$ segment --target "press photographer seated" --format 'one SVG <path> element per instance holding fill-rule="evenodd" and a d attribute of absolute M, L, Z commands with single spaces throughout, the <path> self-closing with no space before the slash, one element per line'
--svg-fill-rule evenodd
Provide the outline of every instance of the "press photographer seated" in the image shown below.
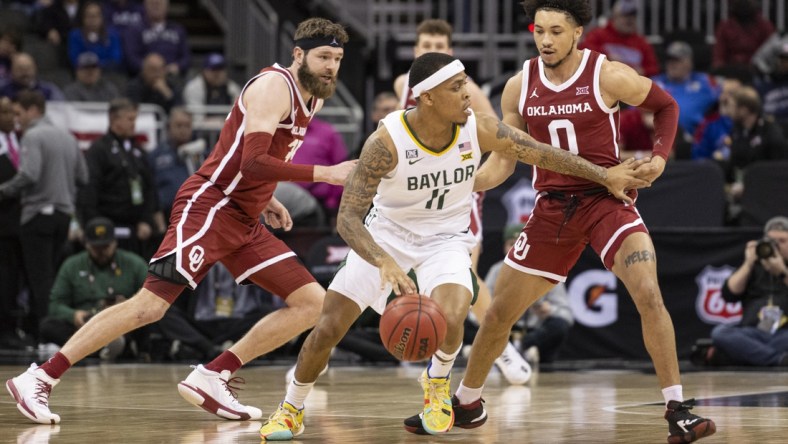
<path fill-rule="evenodd" d="M 141 287 L 147 274 L 147 265 L 144 260 L 135 254 L 118 248 L 114 233 L 115 227 L 109 219 L 98 217 L 89 221 L 84 230 L 85 251 L 75 254 L 67 259 L 59 270 L 51 292 L 48 316 L 41 321 L 40 330 L 41 344 L 38 348 L 46 355 L 52 355 L 80 328 L 97 312 L 134 295 Z M 100 352 L 100 356 L 105 359 L 112 359 L 122 352 L 125 344 L 123 337 L 111 343 Z"/>
<path fill-rule="evenodd" d="M 788 218 L 780 216 L 769 219 L 764 228 L 765 238 L 749 241 L 746 246 L 744 263 L 730 276 L 723 286 L 722 295 L 727 302 L 741 301 L 743 312 L 741 322 L 737 325 L 719 325 L 712 331 L 713 353 L 717 352 L 728 356 L 736 364 L 763 366 L 788 366 L 788 282 L 786 261 L 788 257 Z"/>

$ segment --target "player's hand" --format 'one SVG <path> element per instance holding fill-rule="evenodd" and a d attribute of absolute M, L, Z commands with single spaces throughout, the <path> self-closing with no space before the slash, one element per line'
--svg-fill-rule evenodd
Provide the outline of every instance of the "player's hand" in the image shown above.
<path fill-rule="evenodd" d="M 639 164 L 635 170 L 639 175 L 638 177 L 649 181 L 649 183 L 653 183 L 664 171 L 666 162 L 665 159 L 659 156 L 652 156 L 649 161 Z"/>
<path fill-rule="evenodd" d="M 633 201 L 627 194 L 627 190 L 649 187 L 651 182 L 641 177 L 642 173 L 638 172 L 639 167 L 643 165 L 645 159 L 641 159 L 637 160 L 630 158 L 618 165 L 607 169 L 607 179 L 605 185 L 609 192 L 619 199 L 631 205 Z"/>
<path fill-rule="evenodd" d="M 326 179 L 321 181 L 335 185 L 344 185 L 346 179 L 349 174 L 355 167 L 359 160 L 349 160 L 326 168 Z"/>
<path fill-rule="evenodd" d="M 379 269 L 381 280 L 381 289 L 385 288 L 387 284 L 391 285 L 392 289 L 397 296 L 404 294 L 417 294 L 418 292 L 415 284 L 410 278 L 399 266 L 394 260 L 389 258 L 389 259 L 383 262 Z"/>
<path fill-rule="evenodd" d="M 283 228 L 286 231 L 290 231 L 294 225 L 288 209 L 276 199 L 272 197 L 269 203 L 262 213 L 265 223 L 275 229 Z"/>

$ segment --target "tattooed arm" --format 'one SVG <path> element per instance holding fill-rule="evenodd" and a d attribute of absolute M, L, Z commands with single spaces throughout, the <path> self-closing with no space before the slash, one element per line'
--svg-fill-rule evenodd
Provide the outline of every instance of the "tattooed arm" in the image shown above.
<path fill-rule="evenodd" d="M 343 193 L 337 219 L 337 230 L 340 235 L 355 252 L 367 262 L 379 268 L 381 276 L 381 285 L 391 284 L 395 294 L 416 293 L 416 286 L 403 270 L 399 267 L 392 257 L 377 244 L 365 226 L 363 222 L 382 178 L 397 166 L 397 157 L 393 142 L 385 127 L 381 127 L 370 136 L 362 149 L 359 161 L 356 167 L 348 176 Z"/>
<path fill-rule="evenodd" d="M 631 200 L 626 194 L 625 190 L 648 186 L 648 181 L 638 178 L 633 167 L 641 163 L 630 159 L 619 165 L 607 169 L 589 162 L 581 157 L 568 152 L 537 141 L 526 133 L 488 116 L 477 115 L 477 131 L 480 145 L 494 151 L 498 151 L 508 157 L 560 173 L 584 178 L 604 185 L 614 196 L 631 204 Z"/>

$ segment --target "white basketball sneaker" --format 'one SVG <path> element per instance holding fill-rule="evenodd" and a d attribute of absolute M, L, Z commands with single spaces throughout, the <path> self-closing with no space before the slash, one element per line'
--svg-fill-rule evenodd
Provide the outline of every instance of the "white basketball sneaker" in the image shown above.
<path fill-rule="evenodd" d="M 22 374 L 6 381 L 6 386 L 9 392 L 16 402 L 18 410 L 25 416 L 35 422 L 43 424 L 58 424 L 60 421 L 60 416 L 51 412 L 48 405 L 48 401 L 52 388 L 59 383 L 59 379 L 52 378 L 35 364 L 31 364 L 31 366 Z"/>
<path fill-rule="evenodd" d="M 235 377 L 231 378 L 231 373 L 227 370 L 220 373 L 205 369 L 202 365 L 197 365 L 186 379 L 178 384 L 178 390 L 181 396 L 188 402 L 222 418 L 232 420 L 246 420 L 261 419 L 262 411 L 256 407 L 246 406 L 238 402 L 235 391 L 240 389 L 231 385 L 246 382 L 241 378 Z"/>
<path fill-rule="evenodd" d="M 530 379 L 532 375 L 532 368 L 518 352 L 511 342 L 507 342 L 507 345 L 503 352 L 495 361 L 495 363 L 501 372 L 510 384 L 517 385 L 526 384 Z"/>

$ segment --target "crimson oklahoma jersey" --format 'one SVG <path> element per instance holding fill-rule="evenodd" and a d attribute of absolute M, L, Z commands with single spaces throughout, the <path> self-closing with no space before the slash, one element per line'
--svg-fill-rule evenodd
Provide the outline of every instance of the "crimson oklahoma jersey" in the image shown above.
<path fill-rule="evenodd" d="M 249 80 L 228 116 L 222 130 L 218 141 L 213 150 L 196 174 L 213 183 L 245 213 L 256 220 L 269 202 L 277 185 L 277 181 L 253 180 L 242 176 L 240 169 L 242 155 L 244 147 L 244 133 L 246 118 L 246 111 L 241 99 L 245 90 L 253 81 L 265 75 L 280 75 L 286 80 L 291 98 L 291 109 L 290 116 L 279 123 L 272 139 L 268 154 L 280 160 L 290 162 L 303 141 L 309 123 L 314 115 L 322 106 L 323 100 L 313 97 L 308 105 L 304 101 L 290 72 L 278 64 L 260 70 L 258 75 Z"/>
<path fill-rule="evenodd" d="M 579 67 L 573 76 L 561 85 L 554 85 L 545 76 L 543 62 L 539 56 L 524 62 L 519 109 L 527 126 L 529 134 L 537 140 L 567 150 L 584 158 L 590 162 L 603 167 L 611 167 L 620 164 L 618 143 L 619 107 L 609 108 L 601 96 L 599 82 L 600 70 L 606 56 L 585 48 Z M 533 186 L 537 191 L 574 191 L 598 188 L 598 184 L 591 181 L 534 167 Z"/>

